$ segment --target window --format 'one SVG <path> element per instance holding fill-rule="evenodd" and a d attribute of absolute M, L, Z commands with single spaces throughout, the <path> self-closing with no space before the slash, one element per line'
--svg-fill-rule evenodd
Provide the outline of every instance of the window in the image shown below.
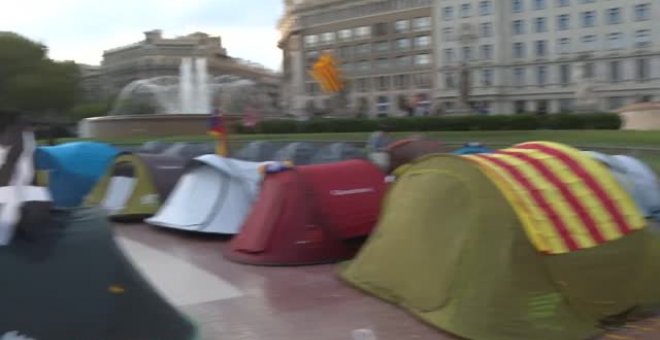
<path fill-rule="evenodd" d="M 611 61 L 609 64 L 609 77 L 611 82 L 618 82 L 622 80 L 621 63 L 620 61 Z"/>
<path fill-rule="evenodd" d="M 513 69 L 513 86 L 525 86 L 526 84 L 526 77 L 525 68 L 519 67 Z"/>
<path fill-rule="evenodd" d="M 388 41 L 381 41 L 375 43 L 375 50 L 378 52 L 385 52 L 389 51 L 390 48 L 389 43 Z"/>
<path fill-rule="evenodd" d="M 557 6 L 559 7 L 563 7 L 570 6 L 570 0 L 557 0 Z"/>
<path fill-rule="evenodd" d="M 545 66 L 537 66 L 536 70 L 537 76 L 537 85 L 542 86 L 544 86 L 547 82 L 547 67 Z"/>
<path fill-rule="evenodd" d="M 481 85 L 485 87 L 488 87 L 493 85 L 493 71 L 490 69 L 485 69 L 481 70 Z"/>
<path fill-rule="evenodd" d="M 375 78 L 377 90 L 387 90 L 389 86 L 389 77 L 385 76 L 380 76 Z"/>
<path fill-rule="evenodd" d="M 481 1 L 479 4 L 479 9 L 480 15 L 482 15 L 483 16 L 492 14 L 493 9 L 492 5 L 492 1 L 488 0 L 490 1 Z"/>
<path fill-rule="evenodd" d="M 446 39 L 451 39 L 451 36 L 453 33 L 454 32 L 453 27 L 444 27 L 442 30 L 443 38 Z"/>
<path fill-rule="evenodd" d="M 493 27 L 492 23 L 481 23 L 480 26 L 481 37 L 492 37 L 493 35 Z"/>
<path fill-rule="evenodd" d="M 450 48 L 448 48 L 444 50 L 444 53 L 445 63 L 451 63 L 455 61 L 455 56 L 454 49 Z"/>
<path fill-rule="evenodd" d="M 352 35 L 352 30 L 348 29 L 343 29 L 338 32 L 338 36 L 340 40 L 346 41 L 351 39 Z"/>
<path fill-rule="evenodd" d="M 637 21 L 642 21 L 649 20 L 651 15 L 650 4 L 651 3 L 644 3 L 646 4 L 641 4 L 635 5 L 634 10 L 634 19 Z"/>
<path fill-rule="evenodd" d="M 518 100 L 514 102 L 514 109 L 516 114 L 522 114 L 526 112 L 527 112 L 526 105 L 526 101 L 525 101 Z"/>
<path fill-rule="evenodd" d="M 431 78 L 429 74 L 424 73 L 422 74 L 417 74 L 413 75 L 414 83 L 416 88 L 430 88 L 432 87 L 432 83 Z"/>
<path fill-rule="evenodd" d="M 618 49 L 623 48 L 623 34 L 618 32 L 614 33 L 611 33 L 607 35 L 607 48 L 612 49 Z"/>
<path fill-rule="evenodd" d="M 359 71 L 368 71 L 370 67 L 370 63 L 367 61 L 361 61 L 357 63 L 356 63 L 358 72 Z"/>
<path fill-rule="evenodd" d="M 364 92 L 368 91 L 370 83 L 369 84 L 369 79 L 363 78 L 362 79 L 358 79 L 357 83 L 358 91 L 360 92 Z"/>
<path fill-rule="evenodd" d="M 635 39 L 634 43 L 636 48 L 641 48 L 650 47 L 651 45 L 651 32 L 648 28 L 643 30 L 637 30 L 635 33 Z"/>
<path fill-rule="evenodd" d="M 516 35 L 520 35 L 525 33 L 525 29 L 524 20 L 516 20 L 512 22 L 513 28 L 513 34 Z"/>
<path fill-rule="evenodd" d="M 513 57 L 516 58 L 525 58 L 525 47 L 524 43 L 520 42 L 517 42 L 513 44 Z"/>
<path fill-rule="evenodd" d="M 533 0 L 533 6 L 534 10 L 542 10 L 546 8 L 546 1 L 544 0 Z"/>
<path fill-rule="evenodd" d="M 491 45 L 484 45 L 480 46 L 480 56 L 482 60 L 491 60 L 493 57 L 493 46 Z"/>
<path fill-rule="evenodd" d="M 311 51 L 306 53 L 307 60 L 310 61 L 315 62 L 319 55 L 319 52 L 317 51 Z"/>
<path fill-rule="evenodd" d="M 444 80 L 445 84 L 445 88 L 450 89 L 452 89 L 456 87 L 454 75 L 452 72 L 449 72 L 445 74 Z"/>
<path fill-rule="evenodd" d="M 471 4 L 467 3 L 463 4 L 461 4 L 460 9 L 460 15 L 463 19 L 464 18 L 471 16 Z"/>
<path fill-rule="evenodd" d="M 385 23 L 377 23 L 373 25 L 373 29 L 372 31 L 375 37 L 376 36 L 383 36 L 388 34 L 388 25 Z"/>
<path fill-rule="evenodd" d="M 368 26 L 363 26 L 355 28 L 355 32 L 354 36 L 358 38 L 366 38 L 370 37 L 371 33 L 371 28 Z"/>
<path fill-rule="evenodd" d="M 350 57 L 352 53 L 351 53 L 353 48 L 349 46 L 344 46 L 343 48 L 342 46 L 339 50 L 340 57 L 346 59 Z"/>
<path fill-rule="evenodd" d="M 399 20 L 394 23 L 394 30 L 396 33 L 400 33 L 407 32 L 410 30 L 410 21 L 408 20 Z"/>
<path fill-rule="evenodd" d="M 639 81 L 645 81 L 650 79 L 650 60 L 648 59 L 638 59 L 635 61 L 636 67 L 636 79 Z"/>
<path fill-rule="evenodd" d="M 334 42 L 336 37 L 334 32 L 326 32 L 321 35 L 321 42 L 325 44 L 328 44 Z"/>
<path fill-rule="evenodd" d="M 518 13 L 522 12 L 524 11 L 524 7 L 523 0 L 512 0 L 512 8 L 513 12 Z"/>
<path fill-rule="evenodd" d="M 535 41 L 535 53 L 537 57 L 542 57 L 546 56 L 548 52 L 547 49 L 547 41 L 543 40 L 539 40 Z"/>
<path fill-rule="evenodd" d="M 377 109 L 379 114 L 386 114 L 388 113 L 390 108 L 390 104 L 389 97 L 385 96 L 378 96 L 377 99 L 377 105 L 376 103 Z M 385 86 L 381 87 L 379 82 L 379 88 L 384 89 Z M 380 82 L 380 78 L 378 81 Z"/>
<path fill-rule="evenodd" d="M 405 89 L 409 87 L 409 76 L 407 75 L 398 75 L 394 77 L 394 85 L 396 89 Z"/>
<path fill-rule="evenodd" d="M 560 54 L 567 54 L 571 52 L 570 39 L 571 38 L 559 38 L 557 42 L 557 52 Z"/>
<path fill-rule="evenodd" d="M 431 27 L 431 18 L 429 17 L 418 17 L 420 18 L 415 18 L 413 21 L 413 27 L 415 31 L 420 31 L 429 30 Z"/>
<path fill-rule="evenodd" d="M 376 68 L 379 69 L 385 69 L 389 68 L 389 60 L 384 58 L 380 58 L 376 60 Z"/>
<path fill-rule="evenodd" d="M 568 98 L 564 98 L 559 100 L 559 111 L 562 113 L 568 113 L 574 111 L 574 99 Z"/>
<path fill-rule="evenodd" d="M 596 49 L 597 36 L 593 35 L 585 35 L 587 36 L 582 36 L 581 40 L 584 51 L 592 51 Z"/>
<path fill-rule="evenodd" d="M 414 64 L 417 65 L 428 65 L 431 63 L 431 59 L 430 54 L 419 54 L 414 56 Z"/>
<path fill-rule="evenodd" d="M 396 49 L 401 51 L 402 50 L 406 50 L 410 49 L 411 43 L 410 44 L 410 39 L 406 38 L 396 39 Z"/>
<path fill-rule="evenodd" d="M 304 45 L 308 47 L 310 47 L 315 46 L 318 42 L 318 36 L 316 35 L 308 35 L 304 37 Z"/>
<path fill-rule="evenodd" d="M 595 26 L 596 22 L 596 12 L 594 11 L 586 11 L 581 13 L 582 21 L 582 26 L 585 27 L 591 27 Z"/>
<path fill-rule="evenodd" d="M 463 47 L 462 51 L 463 53 L 463 59 L 466 60 L 472 60 L 473 58 L 472 49 L 473 48 L 465 46 L 467 47 Z"/>
<path fill-rule="evenodd" d="M 535 26 L 535 32 L 540 33 L 545 32 L 547 31 L 546 18 L 542 17 L 538 17 L 540 18 L 535 18 L 535 22 L 534 20 Z"/>
<path fill-rule="evenodd" d="M 453 19 L 454 12 L 453 10 L 454 8 L 450 6 L 449 6 L 442 8 L 442 16 L 443 20 L 448 21 Z"/>
<path fill-rule="evenodd" d="M 625 99 L 624 97 L 609 97 L 608 100 L 608 108 L 612 110 L 618 109 L 622 107 L 624 105 Z"/>
<path fill-rule="evenodd" d="M 411 56 L 399 56 L 396 61 L 398 66 L 402 68 L 409 68 L 412 64 L 412 60 Z"/>
<path fill-rule="evenodd" d="M 560 83 L 564 86 L 570 84 L 571 80 L 571 65 L 569 64 L 561 64 L 563 65 L 559 65 L 559 75 Z"/>
<path fill-rule="evenodd" d="M 611 8 L 607 10 L 607 23 L 611 25 L 614 24 L 620 24 L 622 15 L 621 14 L 621 8 Z"/>
<path fill-rule="evenodd" d="M 568 14 L 562 14 L 564 15 L 559 15 L 557 18 L 557 29 L 560 30 L 566 30 L 570 29 L 570 15 Z"/>
<path fill-rule="evenodd" d="M 356 54 L 359 55 L 363 55 L 371 53 L 371 45 L 369 44 L 361 44 L 356 46 Z"/>
<path fill-rule="evenodd" d="M 594 78 L 595 70 L 595 64 L 592 62 L 588 62 L 584 64 L 584 78 L 589 79 Z"/>
<path fill-rule="evenodd" d="M 415 37 L 414 42 L 415 48 L 420 49 L 428 48 L 431 44 L 431 37 L 429 36 L 417 36 L 419 37 Z"/>

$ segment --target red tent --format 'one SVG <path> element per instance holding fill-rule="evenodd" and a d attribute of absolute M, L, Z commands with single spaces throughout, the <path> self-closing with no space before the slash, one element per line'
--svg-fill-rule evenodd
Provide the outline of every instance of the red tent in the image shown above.
<path fill-rule="evenodd" d="M 369 234 L 377 221 L 380 210 L 380 204 L 386 189 L 384 174 L 373 164 L 362 159 L 326 164 L 301 166 L 287 171 L 267 176 L 262 185 L 260 195 L 239 234 L 232 240 L 224 253 L 227 258 L 239 262 L 267 265 L 298 265 L 333 262 L 351 258 L 361 243 L 355 241 L 363 238 Z"/>

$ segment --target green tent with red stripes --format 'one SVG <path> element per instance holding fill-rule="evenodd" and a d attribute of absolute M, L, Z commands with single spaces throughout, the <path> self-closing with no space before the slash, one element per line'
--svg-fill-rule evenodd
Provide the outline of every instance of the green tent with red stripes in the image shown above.
<path fill-rule="evenodd" d="M 605 166 L 573 148 L 556 143 L 529 142 L 488 154 L 464 155 L 432 155 L 416 160 L 400 172 L 385 201 L 377 228 L 356 258 L 342 269 L 341 276 L 349 283 L 368 293 L 401 306 L 419 318 L 443 330 L 471 339 L 533 339 L 537 340 L 582 339 L 598 335 L 613 321 L 626 322 L 632 315 L 660 303 L 660 237 L 650 228 L 630 196 Z"/>

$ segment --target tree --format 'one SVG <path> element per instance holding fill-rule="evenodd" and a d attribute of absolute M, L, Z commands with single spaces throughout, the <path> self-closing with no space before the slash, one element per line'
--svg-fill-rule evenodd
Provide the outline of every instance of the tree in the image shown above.
<path fill-rule="evenodd" d="M 4 108 L 38 114 L 60 114 L 67 111 L 75 105 L 80 94 L 80 72 L 78 66 L 72 62 L 55 62 L 47 57 L 47 49 L 44 45 L 40 44 L 14 33 L 0 32 L 0 108 Z"/>

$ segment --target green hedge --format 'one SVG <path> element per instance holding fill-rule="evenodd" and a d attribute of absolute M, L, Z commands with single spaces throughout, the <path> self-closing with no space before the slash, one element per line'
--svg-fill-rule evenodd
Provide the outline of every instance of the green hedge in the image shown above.
<path fill-rule="evenodd" d="M 296 133 L 353 132 L 367 132 L 377 130 L 380 124 L 385 124 L 395 131 L 486 131 L 509 130 L 535 130 L 540 129 L 571 130 L 590 129 L 613 130 L 619 129 L 622 123 L 620 115 L 612 113 L 595 113 L 591 114 L 509 115 L 471 116 L 433 117 L 391 118 L 365 119 L 314 119 L 306 121 L 286 120 L 273 120 L 260 122 L 255 129 L 248 131 L 240 125 L 235 126 L 236 132 L 245 133 L 283 134 Z"/>

